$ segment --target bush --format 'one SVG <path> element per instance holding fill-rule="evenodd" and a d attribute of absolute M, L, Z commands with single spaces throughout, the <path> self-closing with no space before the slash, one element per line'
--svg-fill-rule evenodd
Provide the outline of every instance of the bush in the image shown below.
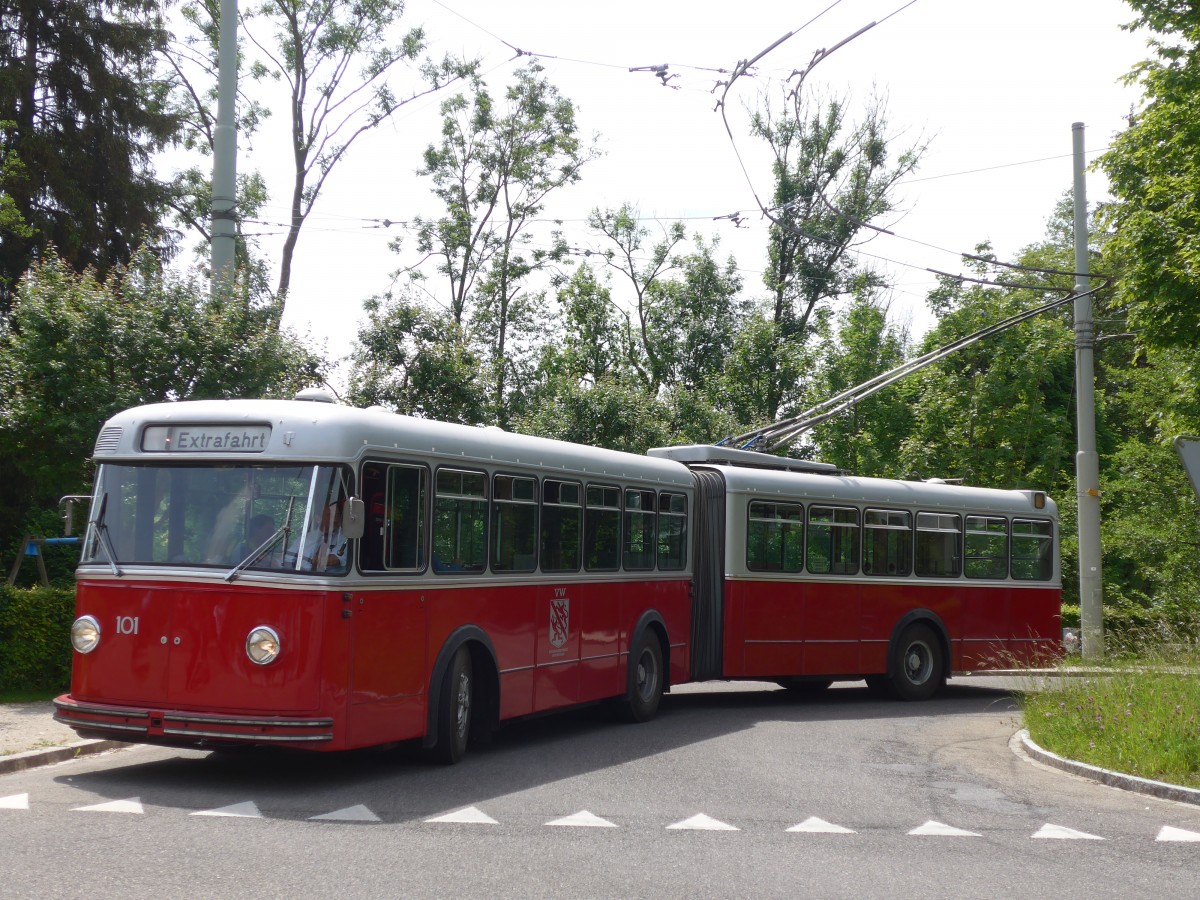
<path fill-rule="evenodd" d="M 69 686 L 72 655 L 69 634 L 74 617 L 75 597 L 74 587 L 37 587 L 30 589 L 0 586 L 0 692 L 24 691 L 66 690 Z"/>

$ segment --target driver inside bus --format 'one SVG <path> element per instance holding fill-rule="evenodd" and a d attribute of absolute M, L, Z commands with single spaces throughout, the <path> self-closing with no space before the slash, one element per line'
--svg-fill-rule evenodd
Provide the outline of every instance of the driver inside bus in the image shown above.
<path fill-rule="evenodd" d="M 270 539 L 277 532 L 273 516 L 264 513 L 253 516 L 247 525 L 245 542 L 238 546 L 234 554 L 235 562 L 240 562 L 249 558 L 253 553 Z M 280 564 L 278 544 L 267 550 L 253 562 L 253 566 L 269 568 L 276 567 Z"/>
<path fill-rule="evenodd" d="M 319 524 L 305 536 L 302 552 L 304 569 L 315 571 L 340 571 L 345 569 L 347 557 L 348 541 L 342 530 L 342 501 L 336 499 L 325 506 Z"/>

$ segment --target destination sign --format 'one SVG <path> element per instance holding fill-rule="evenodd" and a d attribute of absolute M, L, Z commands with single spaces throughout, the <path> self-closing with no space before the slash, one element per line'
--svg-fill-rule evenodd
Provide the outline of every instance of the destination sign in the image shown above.
<path fill-rule="evenodd" d="M 213 452 L 236 453 L 260 453 L 267 449 L 272 430 L 270 425 L 184 425 L 149 425 L 143 431 L 141 449 L 145 452 L 174 453 L 208 453 Z"/>

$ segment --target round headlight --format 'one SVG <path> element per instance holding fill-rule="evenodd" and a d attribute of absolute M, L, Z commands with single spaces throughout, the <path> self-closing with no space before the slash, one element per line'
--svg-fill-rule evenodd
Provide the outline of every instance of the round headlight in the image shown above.
<path fill-rule="evenodd" d="M 246 654 L 253 663 L 260 665 L 265 665 L 271 663 L 278 657 L 280 650 L 280 643 L 278 635 L 272 628 L 265 626 L 258 626 L 249 633 L 246 642 Z"/>
<path fill-rule="evenodd" d="M 71 642 L 75 650 L 83 655 L 93 651 L 100 641 L 101 634 L 99 622 L 92 615 L 85 615 L 76 619 L 71 628 Z"/>

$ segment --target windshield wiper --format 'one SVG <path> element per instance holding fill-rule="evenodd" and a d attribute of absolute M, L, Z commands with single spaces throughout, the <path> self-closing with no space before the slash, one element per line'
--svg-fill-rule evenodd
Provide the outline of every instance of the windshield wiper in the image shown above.
<path fill-rule="evenodd" d="M 232 582 L 241 570 L 251 565 L 272 549 L 282 536 L 291 534 L 291 520 L 295 498 L 294 494 L 289 499 L 284 524 L 263 543 L 229 571 L 223 579 L 227 582 Z"/>
<path fill-rule="evenodd" d="M 109 494 L 106 492 L 102 499 L 97 516 L 89 524 L 94 528 L 100 544 L 108 558 L 112 572 L 117 577 L 123 576 L 123 571 L 118 567 L 115 551 L 112 545 L 105 519 Z"/>

